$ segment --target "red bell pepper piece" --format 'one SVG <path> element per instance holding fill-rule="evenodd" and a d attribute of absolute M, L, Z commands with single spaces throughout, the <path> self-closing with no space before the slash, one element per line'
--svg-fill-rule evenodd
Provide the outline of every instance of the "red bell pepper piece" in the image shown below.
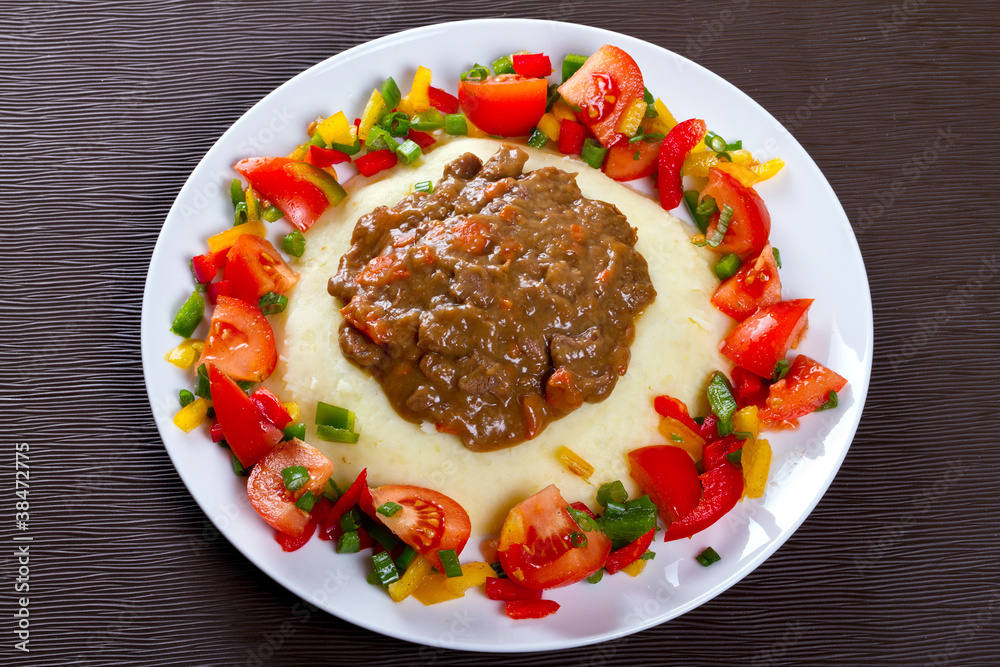
<path fill-rule="evenodd" d="M 680 122 L 669 132 L 660 149 L 658 160 L 658 168 L 657 183 L 661 206 L 666 210 L 672 210 L 681 203 L 683 196 L 681 170 L 685 158 L 695 145 L 705 137 L 707 130 L 705 121 L 695 118 Z"/>
<path fill-rule="evenodd" d="M 208 283 L 206 287 L 206 296 L 209 302 L 215 305 L 219 296 L 231 296 L 230 283 L 225 280 L 221 280 L 213 283 Z"/>
<path fill-rule="evenodd" d="M 439 111 L 444 114 L 453 114 L 458 112 L 460 107 L 458 98 L 436 87 L 430 86 L 428 92 L 430 105 Z"/>
<path fill-rule="evenodd" d="M 552 68 L 550 58 L 542 53 L 535 54 L 515 54 L 510 57 L 515 71 L 518 75 L 530 78 L 545 78 L 552 74 Z"/>
<path fill-rule="evenodd" d="M 236 383 L 222 372 L 215 364 L 208 363 L 208 372 L 212 402 L 226 441 L 243 466 L 249 468 L 271 450 L 283 437 L 283 432 L 267 419 L 258 408 Z"/>
<path fill-rule="evenodd" d="M 221 425 L 218 421 L 214 421 L 210 428 L 210 437 L 214 443 L 218 443 L 225 439 L 222 430 Z"/>
<path fill-rule="evenodd" d="M 310 520 L 307 524 L 302 534 L 296 536 L 292 536 L 280 531 L 275 530 L 275 538 L 285 552 L 293 552 L 305 545 L 315 532 L 317 524 L 314 520 Z"/>
<path fill-rule="evenodd" d="M 654 410 L 663 417 L 670 417 L 676 419 L 698 434 L 700 426 L 690 417 L 686 404 L 679 400 L 669 396 L 663 395 L 654 398 Z"/>
<path fill-rule="evenodd" d="M 351 159 L 349 155 L 339 150 L 310 145 L 305 157 L 305 161 L 317 167 L 323 168 L 338 164 L 349 162 Z"/>
<path fill-rule="evenodd" d="M 703 450 L 702 469 L 705 471 L 711 470 L 717 467 L 723 462 L 728 460 L 727 456 L 742 447 L 744 441 L 731 434 L 706 445 Z"/>
<path fill-rule="evenodd" d="M 407 133 L 407 138 L 412 140 L 416 143 L 423 149 L 427 148 L 437 142 L 436 139 L 431 135 L 427 133 L 411 129 Z"/>
<path fill-rule="evenodd" d="M 708 414 L 703 420 L 702 424 L 697 426 L 696 433 L 705 440 L 706 444 L 713 442 L 719 439 L 718 428 L 718 420 L 717 416 L 713 414 Z"/>
<path fill-rule="evenodd" d="M 272 423 L 279 428 L 284 429 L 292 420 L 290 415 L 283 405 L 280 399 L 271 392 L 266 387 L 259 387 L 251 396 L 251 400 L 258 408 L 263 415 Z"/>
<path fill-rule="evenodd" d="M 350 486 L 338 500 L 322 523 L 321 528 L 321 539 L 333 539 L 341 535 L 340 520 L 342 515 L 359 503 L 363 490 L 367 490 L 367 469 L 364 469 Z"/>
<path fill-rule="evenodd" d="M 394 151 L 387 149 L 381 149 L 359 157 L 355 159 L 354 163 L 356 167 L 363 176 L 372 176 L 397 164 L 398 159 Z"/>
<path fill-rule="evenodd" d="M 654 538 L 655 532 L 655 528 L 644 535 L 627 545 L 610 553 L 606 562 L 605 567 L 609 574 L 615 574 L 638 560 L 649 548 Z"/>
<path fill-rule="evenodd" d="M 567 119 L 561 119 L 558 143 L 559 151 L 565 154 L 579 154 L 582 150 L 586 135 L 586 129 L 584 125 Z"/>
<path fill-rule="evenodd" d="M 768 395 L 768 384 L 758 375 L 739 367 L 734 367 L 731 373 L 731 379 L 733 386 L 733 396 L 741 408 L 753 405 L 762 408 Z"/>
<path fill-rule="evenodd" d="M 485 592 L 488 599 L 498 601 L 537 600 L 541 600 L 542 589 L 532 589 L 521 585 L 509 579 L 504 579 L 493 577 L 487 577 L 485 585 Z"/>
<path fill-rule="evenodd" d="M 192 258 L 192 270 L 197 281 L 202 284 L 210 283 L 216 276 L 219 270 L 225 267 L 228 254 L 228 248 L 199 255 Z"/>
<path fill-rule="evenodd" d="M 698 478 L 704 489 L 701 501 L 691 512 L 670 524 L 665 533 L 664 542 L 691 536 L 710 526 L 732 509 L 742 496 L 744 484 L 742 470 L 725 459 L 718 466 L 706 471 Z"/>
<path fill-rule="evenodd" d="M 515 620 L 541 618 L 553 614 L 559 609 L 560 605 L 552 600 L 540 600 L 517 600 L 507 602 L 505 606 L 505 612 L 507 616 Z"/>
<path fill-rule="evenodd" d="M 632 450 L 628 454 L 630 474 L 636 482 L 648 495 L 665 521 L 675 521 L 685 516 L 697 507 L 703 493 L 694 461 L 685 449 L 672 445 L 653 445 Z"/>
<path fill-rule="evenodd" d="M 346 196 L 346 192 L 330 174 L 309 163 L 280 157 L 249 158 L 238 161 L 234 168 L 249 181 L 256 191 L 283 211 L 287 219 L 301 231 L 307 230 L 329 206 L 337 204 Z"/>

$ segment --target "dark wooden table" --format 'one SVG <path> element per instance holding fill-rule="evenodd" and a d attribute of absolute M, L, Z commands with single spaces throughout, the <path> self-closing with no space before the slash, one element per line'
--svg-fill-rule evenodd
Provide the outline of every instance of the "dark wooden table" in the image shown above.
<path fill-rule="evenodd" d="M 996 664 L 1000 650 L 1000 527 L 997 362 L 1000 339 L 997 147 L 1000 143 L 1000 10 L 995 3 L 939 0 L 685 3 L 502 0 L 488 5 L 447 2 L 180 1 L 21 3 L 0 1 L 0 364 L 3 369 L 0 549 L 0 665 L 101 665 L 262 664 L 336 664 L 700 664 Z M 744 90 L 787 126 L 821 166 L 852 220 L 868 269 L 874 299 L 876 340 L 872 387 L 860 429 L 837 480 L 805 524 L 770 560 L 727 593 L 674 621 L 621 640 L 578 650 L 501 657 L 429 649 L 376 635 L 321 612 L 302 615 L 298 600 L 249 563 L 214 530 L 176 475 L 153 425 L 139 361 L 139 315 L 145 270 L 164 216 L 191 169 L 225 129 L 267 92 L 307 67 L 351 46 L 391 32 L 454 19 L 500 15 L 571 20 L 639 37 L 690 57 Z M 17 442 L 30 446 L 30 575 L 19 584 L 13 493 Z M 14 649 L 20 597 L 30 597 L 30 654 Z"/>

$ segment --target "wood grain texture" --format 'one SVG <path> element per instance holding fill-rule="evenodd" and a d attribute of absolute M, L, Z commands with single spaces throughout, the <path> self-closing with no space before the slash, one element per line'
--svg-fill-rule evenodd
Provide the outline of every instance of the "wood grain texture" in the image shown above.
<path fill-rule="evenodd" d="M 13 442 L 31 445 L 31 654 L 13 652 L 13 559 L 4 551 L 0 601 L 0 665 L 253 665 L 269 635 L 278 646 L 263 664 L 408 664 L 496 665 L 492 656 L 428 649 L 373 634 L 322 613 L 303 614 L 299 601 L 250 564 L 208 522 L 175 474 L 152 422 L 139 361 L 139 311 L 146 268 L 163 219 L 189 172 L 222 132 L 262 96 L 298 72 L 346 48 L 395 31 L 454 19 L 483 17 L 483 9 L 468 3 L 417 0 L 407 3 L 268 0 L 251 5 L 234 0 L 28 3 L 0 3 L 0 369 L 3 373 L 0 490 L 13 487 Z M 674 621 L 618 641 L 556 654 L 507 655 L 500 662 L 513 665 L 792 664 L 995 664 L 1000 642 L 1000 537 L 997 358 L 1000 348 L 998 186 L 992 149 L 1000 142 L 999 10 L 992 1 L 912 0 L 897 3 L 815 2 L 656 3 L 499 0 L 484 15 L 555 18 L 617 30 L 685 54 L 740 87 L 786 124 L 824 170 L 855 227 L 869 273 L 875 307 L 876 357 L 866 413 L 842 471 L 810 518 L 772 558 L 729 592 Z M 13 529 L 5 514 L 0 526 L 5 546 Z M 932 150 L 940 135 L 950 137 L 946 149 Z M 288 620 L 291 631 L 273 635 Z"/>

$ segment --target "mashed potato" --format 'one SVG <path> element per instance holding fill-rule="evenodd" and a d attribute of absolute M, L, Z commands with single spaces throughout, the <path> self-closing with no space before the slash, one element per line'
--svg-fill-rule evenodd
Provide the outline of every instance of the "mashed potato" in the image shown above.
<path fill-rule="evenodd" d="M 625 453 L 639 446 L 667 442 L 657 431 L 658 418 L 652 407 L 652 396 L 666 393 L 685 401 L 698 413 L 705 413 L 704 388 L 711 370 L 730 367 L 717 350 L 730 321 L 708 303 L 716 285 L 709 253 L 690 244 L 690 229 L 649 200 L 575 159 L 532 150 L 525 171 L 548 165 L 578 174 L 577 181 L 584 196 L 614 203 L 638 230 L 637 249 L 644 255 L 658 296 L 638 320 L 630 367 L 606 401 L 586 405 L 550 425 L 537 438 L 508 449 L 485 453 L 468 451 L 456 436 L 438 433 L 431 424 L 415 425 L 397 416 L 377 382 L 344 358 L 339 347 L 340 305 L 327 292 L 327 280 L 336 272 L 341 255 L 348 249 L 356 220 L 379 205 L 393 205 L 409 193 L 415 182 L 440 179 L 445 165 L 464 152 L 473 152 L 485 161 L 501 144 L 486 139 L 461 139 L 448 142 L 422 158 L 416 166 L 400 168 L 371 179 L 356 177 L 348 185 L 349 198 L 331 210 L 308 232 L 306 251 L 296 267 L 302 279 L 289 295 L 288 309 L 273 321 L 280 362 L 271 383 L 280 396 L 300 404 L 309 442 L 327 454 L 336 465 L 335 479 L 347 483 L 366 466 L 372 486 L 403 483 L 433 488 L 454 498 L 471 514 L 474 536 L 496 533 L 511 506 L 554 482 L 568 501 L 583 500 L 592 504 L 597 485 L 619 479 L 634 493 Z M 318 441 L 313 425 L 317 400 L 353 409 L 361 436 L 355 446 Z M 595 467 L 595 472 L 588 482 L 566 469 L 555 453 L 564 444 Z"/>

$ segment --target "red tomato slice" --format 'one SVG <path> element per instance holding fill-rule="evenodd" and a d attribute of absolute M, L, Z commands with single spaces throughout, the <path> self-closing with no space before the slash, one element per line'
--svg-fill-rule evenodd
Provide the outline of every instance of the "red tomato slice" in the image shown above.
<path fill-rule="evenodd" d="M 569 585 L 585 578 L 604 566 L 611 549 L 611 540 L 598 531 L 583 531 L 565 509 L 568 504 L 554 485 L 551 485 L 512 508 L 503 525 L 498 552 L 504 570 L 512 580 L 528 588 L 543 589 Z M 578 547 L 571 542 L 571 535 L 580 531 L 586 536 L 586 546 Z"/>
<path fill-rule="evenodd" d="M 213 407 L 223 435 L 233 452 L 244 467 L 252 466 L 272 449 L 283 438 L 283 432 L 262 414 L 260 410 L 235 382 L 224 374 L 220 368 L 210 363 L 208 367 L 208 373 Z"/>
<path fill-rule="evenodd" d="M 720 284 L 711 300 L 717 309 L 737 320 L 742 320 L 761 308 L 781 301 L 781 285 L 776 262 L 771 246 L 767 243 L 758 256 L 754 259 L 743 264 L 738 272 Z"/>
<path fill-rule="evenodd" d="M 235 165 L 235 169 L 248 180 L 257 192 L 280 209 L 295 227 L 303 231 L 307 230 L 329 206 L 339 203 L 347 194 L 330 174 L 311 164 L 286 158 L 271 157 L 267 158 L 249 158 L 241 160 Z"/>
<path fill-rule="evenodd" d="M 664 141 L 650 142 L 641 140 L 633 144 L 626 143 L 611 147 L 603 165 L 603 171 L 611 178 L 620 182 L 633 180 L 649 176 L 656 171 L 660 148 Z"/>
<path fill-rule="evenodd" d="M 846 379 L 814 360 L 804 355 L 798 355 L 793 361 L 786 376 L 772 385 L 767 396 L 765 409 L 760 412 L 760 418 L 768 422 L 790 421 L 806 415 L 814 411 L 829 399 L 830 392 L 839 392 L 847 383 Z"/>
<path fill-rule="evenodd" d="M 739 366 L 765 378 L 772 378 L 777 362 L 785 356 L 807 324 L 807 313 L 813 299 L 796 299 L 777 303 L 759 310 L 736 326 L 723 341 L 720 347 L 721 352 Z"/>
<path fill-rule="evenodd" d="M 732 208 L 733 213 L 721 244 L 715 247 L 705 246 L 719 253 L 735 253 L 743 257 L 750 255 L 759 255 L 768 241 L 771 225 L 769 213 L 763 201 L 753 188 L 745 186 L 733 176 L 712 167 L 709 171 L 709 180 L 701 195 L 701 199 L 710 196 L 714 198 L 720 212 L 727 205 Z M 716 213 L 706 232 L 706 238 L 711 238 L 717 228 L 718 218 Z"/>
<path fill-rule="evenodd" d="M 228 283 L 230 294 L 256 307 L 260 297 L 269 292 L 284 294 L 297 283 L 299 276 L 285 261 L 271 243 L 265 239 L 249 234 L 242 234 L 229 251 L 225 271 L 225 279 Z"/>
<path fill-rule="evenodd" d="M 702 498 L 697 507 L 685 516 L 669 525 L 664 537 L 664 542 L 691 536 L 712 525 L 732 509 L 742 496 L 744 484 L 742 470 L 727 460 L 723 460 L 718 465 L 700 476 L 699 480 L 704 489 Z"/>
<path fill-rule="evenodd" d="M 273 331 L 266 318 L 257 307 L 237 298 L 219 295 L 217 300 L 203 350 L 198 364 L 209 362 L 218 367 L 222 372 L 236 380 L 260 382 L 269 377 L 276 367 L 277 359 Z"/>
<path fill-rule="evenodd" d="M 558 91 L 570 104 L 582 108 L 578 116 L 605 148 L 610 148 L 621 135 L 616 130 L 619 120 L 634 100 L 643 96 L 644 90 L 642 74 L 637 64 L 623 49 L 609 45 L 604 45 L 584 63 L 576 73 L 559 87 Z"/>
<path fill-rule="evenodd" d="M 656 505 L 662 518 L 668 523 L 675 521 L 691 512 L 698 504 L 702 494 L 702 487 L 698 480 L 698 472 L 693 460 L 686 450 L 672 445 L 653 445 L 630 451 L 628 455 L 631 476 Z"/>
<path fill-rule="evenodd" d="M 445 571 L 437 554 L 441 550 L 455 549 L 457 555 L 461 553 L 471 533 L 471 523 L 468 513 L 456 501 L 436 491 L 410 485 L 394 485 L 374 488 L 370 490 L 372 506 L 375 510 L 374 517 L 386 526 L 399 538 L 429 560 L 441 571 Z M 389 501 L 403 507 L 390 517 L 382 514 L 376 510 Z"/>
<path fill-rule="evenodd" d="M 458 98 L 462 110 L 472 123 L 486 133 L 506 137 L 529 135 L 545 112 L 548 85 L 544 79 L 527 78 L 506 74 L 488 78 L 482 81 L 460 81 L 458 87 Z"/>
<path fill-rule="evenodd" d="M 334 468 L 334 464 L 318 450 L 299 440 L 295 439 L 277 446 L 261 459 L 252 470 L 247 483 L 247 487 L 250 503 L 266 522 L 277 530 L 293 537 L 302 535 L 310 523 L 310 514 L 295 506 L 295 502 L 310 490 L 317 498 L 321 495 Z M 293 466 L 306 467 L 310 479 L 299 489 L 291 491 L 286 488 L 281 470 Z"/>

